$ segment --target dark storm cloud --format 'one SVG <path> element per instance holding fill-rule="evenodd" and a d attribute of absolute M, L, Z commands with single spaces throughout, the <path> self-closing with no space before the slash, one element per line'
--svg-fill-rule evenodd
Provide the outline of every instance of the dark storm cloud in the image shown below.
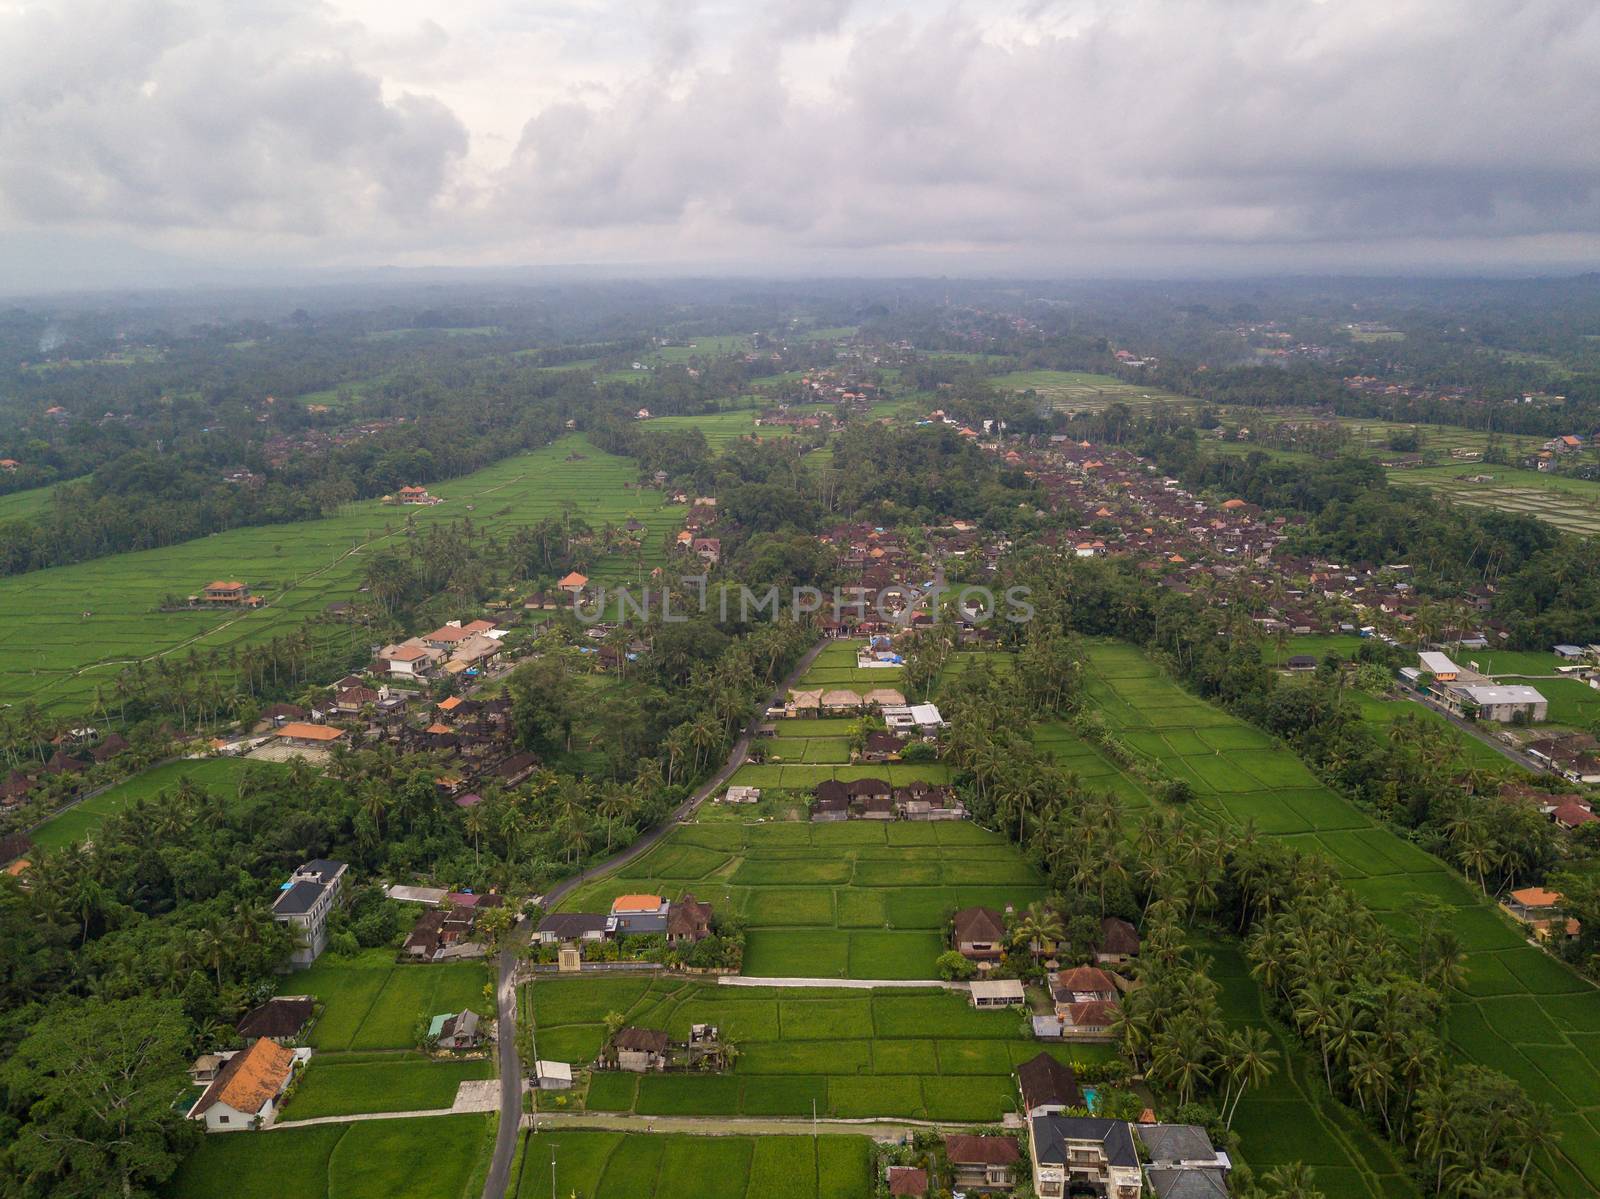
<path fill-rule="evenodd" d="M 920 4 L 881 0 L 632 3 L 574 0 L 547 9 L 482 0 L 426 11 L 427 37 L 366 34 L 380 0 L 338 0 L 339 11 L 285 0 L 226 6 L 137 0 L 97 8 L 62 0 L 0 20 L 0 198 L 16 226 L 161 227 L 198 240 L 276 231 L 314 234 L 317 252 L 378 261 L 406 249 L 417 260 L 561 259 L 799 264 L 1098 266 L 1380 264 L 1408 255 L 1497 260 L 1558 247 L 1600 261 L 1600 6 L 1589 0 L 1157 0 Z M 517 54 L 494 62 L 488 29 L 517 38 Z M 432 57 L 408 77 L 406 54 Z"/>

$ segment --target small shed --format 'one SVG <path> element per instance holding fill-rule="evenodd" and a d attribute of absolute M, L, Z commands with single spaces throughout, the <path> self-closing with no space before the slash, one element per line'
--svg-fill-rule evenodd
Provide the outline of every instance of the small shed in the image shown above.
<path fill-rule="evenodd" d="M 969 999 L 972 1007 L 979 1009 L 991 1009 L 1026 1005 L 1023 984 L 1018 979 L 997 979 L 993 980 L 976 980 L 970 983 Z"/>
<path fill-rule="evenodd" d="M 547 1091 L 568 1090 L 573 1086 L 573 1076 L 571 1064 L 563 1062 L 537 1060 L 535 1071 L 538 1089 Z"/>

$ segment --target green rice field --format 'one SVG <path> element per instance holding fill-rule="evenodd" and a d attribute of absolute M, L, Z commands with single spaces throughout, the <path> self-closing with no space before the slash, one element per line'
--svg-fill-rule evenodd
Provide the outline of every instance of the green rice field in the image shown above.
<path fill-rule="evenodd" d="M 1124 742 L 1157 760 L 1167 776 L 1189 780 L 1199 798 L 1190 808 L 1209 818 L 1251 824 L 1260 832 L 1328 858 L 1339 868 L 1348 886 L 1402 938 L 1415 933 L 1410 911 L 1421 895 L 1438 899 L 1455 909 L 1454 929 L 1466 954 L 1467 985 L 1450 1003 L 1449 1042 L 1466 1057 L 1499 1070 L 1520 1081 L 1534 1098 L 1554 1105 L 1563 1136 L 1552 1185 L 1556 1193 L 1575 1196 L 1600 1190 L 1600 1080 L 1588 1057 L 1600 1031 L 1600 992 L 1570 969 L 1529 944 L 1497 909 L 1472 891 L 1456 872 L 1363 814 L 1319 782 L 1295 756 L 1258 731 L 1185 692 L 1135 647 L 1099 642 L 1092 646 L 1088 693 Z"/>
<path fill-rule="evenodd" d="M 1270 1019 L 1264 1007 L 1259 983 L 1249 975 L 1248 965 L 1237 943 L 1202 939 L 1195 948 L 1211 961 L 1210 977 L 1221 986 L 1224 1018 L 1229 1025 L 1265 1027 L 1277 1052 L 1277 1070 L 1262 1087 L 1250 1091 L 1240 1103 L 1233 1128 L 1242 1138 L 1244 1156 L 1257 1173 L 1300 1160 L 1315 1170 L 1315 1187 L 1330 1199 L 1398 1199 L 1420 1195 L 1391 1148 L 1328 1093 L 1318 1063 L 1290 1033 Z"/>
<path fill-rule="evenodd" d="M 205 1137 L 161 1192 L 168 1199 L 346 1199 L 478 1199 L 495 1133 L 495 1115 L 461 1115 L 453 1116 L 359 1122 Z"/>
<path fill-rule="evenodd" d="M 526 988 L 541 1057 L 578 1062 L 591 1062 L 604 1046 L 606 1013 L 619 1011 L 630 1025 L 661 1029 L 683 1041 L 692 1023 L 715 1023 L 739 1050 L 733 1071 L 723 1074 L 595 1072 L 588 1091 L 587 1109 L 652 1115 L 809 1116 L 815 1101 L 817 1114 L 843 1118 L 898 1117 L 958 1121 L 991 1121 L 1016 1108 L 1013 1067 L 1046 1049 L 1029 1036 L 1018 1011 L 975 1011 L 964 996 L 939 989 L 849 990 L 726 987 L 675 978 L 615 975 L 583 978 L 541 977 Z M 1056 1044 L 1047 1050 L 1067 1062 L 1106 1061 L 1114 1051 L 1107 1045 Z"/>
<path fill-rule="evenodd" d="M 419 527 L 471 518 L 478 527 L 502 537 L 556 512 L 570 500 L 594 527 L 635 517 L 644 524 L 642 565 L 659 565 L 664 534 L 679 525 L 682 510 L 666 504 L 660 492 L 624 490 L 637 473 L 631 460 L 604 453 L 579 437 L 571 437 L 433 488 L 446 501 L 435 506 L 403 509 L 373 501 L 353 504 L 339 517 L 287 525 L 240 529 L 162 549 L 137 552 L 0 580 L 0 610 L 29 615 L 6 623 L 0 635 L 9 666 L 0 678 L 0 703 L 34 702 L 49 712 L 87 709 L 98 685 L 108 691 L 118 668 L 139 658 L 245 646 L 294 630 L 319 616 L 331 602 L 355 595 L 372 554 L 400 541 L 409 521 Z M 268 601 L 260 610 L 220 612 L 156 612 L 166 594 L 189 595 L 216 578 L 240 579 Z M 601 556 L 586 573 L 601 583 L 630 577 L 636 570 L 631 554 Z"/>
<path fill-rule="evenodd" d="M 418 1019 L 470 1007 L 486 1015 L 493 1011 L 483 992 L 489 976 L 483 963 L 461 962 L 397 965 L 392 949 L 378 947 L 344 959 L 327 952 L 308 969 L 293 971 L 279 981 L 279 995 L 313 995 L 323 1007 L 304 1042 L 320 1053 L 344 1051 L 402 1050 L 415 1048 Z"/>
<path fill-rule="evenodd" d="M 620 1132 L 557 1131 L 534 1134 L 524 1139 L 517 1199 L 544 1199 L 550 1192 L 553 1160 L 556 1195 L 584 1199 L 865 1199 L 872 1194 L 870 1142 L 865 1137 L 836 1135 L 752 1137 L 624 1134 Z"/>
<path fill-rule="evenodd" d="M 1043 878 L 1000 837 L 967 822 L 845 822 L 820 824 L 793 822 L 766 824 L 701 823 L 679 827 L 653 849 L 615 874 L 578 888 L 559 905 L 563 911 L 607 911 L 616 895 L 644 891 L 678 898 L 685 892 L 742 916 L 748 926 L 745 975 L 869 979 L 932 979 L 948 915 L 962 907 L 1024 905 L 1043 896 Z"/>
<path fill-rule="evenodd" d="M 36 845 L 49 849 L 56 849 L 91 838 L 103 819 L 132 802 L 176 787 L 186 779 L 214 794 L 237 795 L 241 782 L 249 776 L 274 774 L 285 769 L 277 763 L 248 761 L 238 758 L 219 758 L 168 763 L 143 772 L 77 804 L 34 829 L 31 834 Z"/>
<path fill-rule="evenodd" d="M 1019 392 L 1033 390 L 1057 409 L 1071 413 L 1097 411 L 1120 402 L 1137 411 L 1147 411 L 1159 406 L 1172 405 L 1197 406 L 1195 399 L 1159 389 L 1131 384 L 1112 376 L 1077 371 L 1030 370 L 998 375 L 989 380 L 998 390 Z"/>
<path fill-rule="evenodd" d="M 402 1053 L 363 1054 L 353 1053 L 315 1053 L 295 1087 L 295 1092 L 280 1118 L 290 1121 L 363 1113 L 423 1111 L 450 1108 L 462 1081 L 494 1078 L 494 1063 L 487 1058 L 461 1061 L 433 1061 L 420 1054 Z"/>
<path fill-rule="evenodd" d="M 1504 466 L 1456 465 L 1389 471 L 1389 481 L 1396 486 L 1425 487 L 1457 504 L 1534 517 L 1568 532 L 1584 535 L 1600 534 L 1600 483 Z M 1487 476 L 1489 481 L 1475 481 Z"/>

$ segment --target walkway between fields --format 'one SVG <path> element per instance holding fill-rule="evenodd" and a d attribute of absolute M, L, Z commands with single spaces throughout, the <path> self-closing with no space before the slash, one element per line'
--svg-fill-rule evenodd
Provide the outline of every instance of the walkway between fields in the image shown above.
<path fill-rule="evenodd" d="M 718 984 L 722 986 L 745 987 L 869 989 L 914 988 L 918 989 L 939 988 L 956 991 L 970 990 L 967 984 L 937 979 L 923 980 L 844 979 L 815 977 L 771 977 L 718 975 Z"/>
<path fill-rule="evenodd" d="M 813 1121 L 810 1117 L 650 1116 L 627 1113 L 542 1112 L 523 1116 L 524 1127 L 534 1132 L 584 1129 L 620 1131 L 635 1133 L 686 1133 L 697 1135 L 801 1135 L 816 1131 L 866 1135 L 882 1141 L 898 1141 L 909 1137 L 913 1131 L 932 1129 L 956 1131 L 970 1129 L 993 1128 L 993 1123 L 872 1118 L 852 1119 L 820 1117 Z"/>

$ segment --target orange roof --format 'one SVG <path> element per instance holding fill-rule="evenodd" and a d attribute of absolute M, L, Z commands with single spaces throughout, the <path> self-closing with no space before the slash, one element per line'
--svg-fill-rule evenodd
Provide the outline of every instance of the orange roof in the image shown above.
<path fill-rule="evenodd" d="M 282 1090 L 289 1077 L 294 1062 L 294 1051 L 262 1036 L 247 1049 L 229 1059 L 195 1107 L 196 1113 L 202 1113 L 218 1102 L 242 1113 L 256 1113 Z"/>
<path fill-rule="evenodd" d="M 1224 510 L 1231 510 L 1236 509 L 1245 505 L 1245 501 L 1236 498 L 1225 501 L 1221 506 Z"/>
<path fill-rule="evenodd" d="M 31 863 L 28 859 L 22 858 L 12 863 L 5 868 L 5 872 L 8 876 L 15 877 L 19 877 L 29 869 L 31 868 Z"/>
<path fill-rule="evenodd" d="M 244 583 L 237 581 L 215 581 L 207 585 L 207 590 L 233 589 L 241 589 L 245 586 Z"/>
<path fill-rule="evenodd" d="M 463 702 L 462 698 L 458 696 L 450 696 L 445 700 L 438 703 L 438 708 L 443 711 L 452 711 Z"/>
<path fill-rule="evenodd" d="M 448 734 L 453 731 L 450 727 L 441 723 L 436 722 L 429 725 L 425 731 L 430 734 Z"/>
<path fill-rule="evenodd" d="M 662 899 L 659 895 L 651 894 L 626 894 L 618 897 L 614 900 L 611 909 L 613 913 L 622 913 L 649 912 L 656 911 L 662 905 Z"/>
<path fill-rule="evenodd" d="M 344 736 L 344 730 L 303 722 L 290 722 L 278 729 L 277 736 L 304 740 L 331 741 Z"/>
<path fill-rule="evenodd" d="M 1527 907 L 1546 907 L 1555 906 L 1561 903 L 1563 898 L 1561 893 L 1534 886 L 1516 890 L 1510 893 L 1510 898 L 1517 903 Z"/>
<path fill-rule="evenodd" d="M 576 587 L 580 588 L 586 585 L 588 581 L 588 577 L 574 570 L 558 582 L 558 586 L 563 588 Z"/>

